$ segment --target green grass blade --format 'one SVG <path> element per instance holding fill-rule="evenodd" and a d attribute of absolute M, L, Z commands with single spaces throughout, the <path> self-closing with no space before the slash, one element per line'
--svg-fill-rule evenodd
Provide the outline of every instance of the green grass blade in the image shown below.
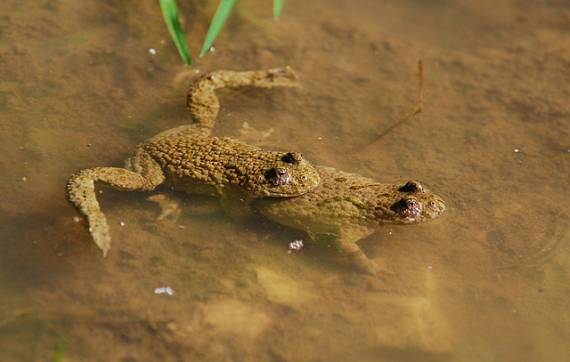
<path fill-rule="evenodd" d="M 279 20 L 279 19 L 281 15 L 284 3 L 284 0 L 274 0 L 273 5 L 273 14 L 274 20 Z"/>
<path fill-rule="evenodd" d="M 59 339 L 55 346 L 52 356 L 52 362 L 64 362 L 65 360 L 66 348 L 67 350 L 65 339 L 61 338 L 59 338 Z"/>
<path fill-rule="evenodd" d="M 166 24 L 172 39 L 181 57 L 186 64 L 191 65 L 192 62 L 182 28 L 179 19 L 179 14 L 176 0 L 159 0 L 161 10 Z"/>
<path fill-rule="evenodd" d="M 211 22 L 204 41 L 202 48 L 200 52 L 200 57 L 203 57 L 209 49 L 210 49 L 221 30 L 232 10 L 237 0 L 220 0 L 218 7 Z"/>

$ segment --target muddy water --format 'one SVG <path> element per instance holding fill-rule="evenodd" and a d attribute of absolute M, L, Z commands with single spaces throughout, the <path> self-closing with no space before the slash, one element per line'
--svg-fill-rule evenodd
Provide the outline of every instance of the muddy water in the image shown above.
<path fill-rule="evenodd" d="M 570 359 L 570 249 L 568 181 L 570 177 L 570 8 L 566 2 L 442 1 L 427 5 L 421 1 L 287 1 L 282 22 L 272 23 L 267 1 L 243 1 L 217 43 L 217 48 L 190 70 L 181 66 L 154 1 L 2 1 L 0 11 L 0 360 L 49 360 L 57 349 L 69 360 L 212 360 L 563 361 Z M 310 244 L 300 254 L 287 254 L 287 243 L 307 236 L 260 219 L 243 224 L 227 218 L 213 200 L 174 194 L 185 205 L 178 221 L 155 221 L 159 209 L 142 194 L 127 194 L 105 189 L 100 198 L 111 225 L 114 244 L 107 259 L 102 257 L 64 199 L 63 188 L 68 175 L 85 166 L 120 165 L 137 143 L 163 130 L 186 122 L 183 93 L 198 70 L 263 68 L 291 64 L 301 74 L 302 90 L 220 92 L 223 108 L 217 133 L 238 136 L 244 121 L 259 130 L 274 127 L 274 133 L 260 142 L 271 149 L 301 149 L 312 161 L 381 180 L 420 179 L 448 200 L 449 212 L 437 221 L 417 226 L 387 227 L 360 243 L 367 254 L 393 271 L 393 275 L 370 279 L 336 263 L 335 252 Z M 196 54 L 214 6 L 198 0 L 183 7 L 190 45 Z M 383 131 L 413 108 L 416 64 L 420 57 L 425 65 L 425 112 L 380 138 Z M 155 287 L 171 287 L 175 295 L 155 294 Z"/>

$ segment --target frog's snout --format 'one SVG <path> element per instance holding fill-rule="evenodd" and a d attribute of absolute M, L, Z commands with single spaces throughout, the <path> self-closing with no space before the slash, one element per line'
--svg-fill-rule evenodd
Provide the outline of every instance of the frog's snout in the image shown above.
<path fill-rule="evenodd" d="M 397 213 L 404 218 L 409 219 L 414 219 L 414 220 L 420 216 L 422 212 L 422 206 L 420 202 L 414 198 L 402 198 L 390 207 L 391 210 Z"/>
<path fill-rule="evenodd" d="M 443 200 L 438 198 L 434 198 L 436 199 L 432 200 L 427 204 L 429 213 L 432 218 L 436 217 L 441 214 L 446 210 L 446 206 Z"/>
<path fill-rule="evenodd" d="M 292 178 L 288 171 L 284 168 L 276 167 L 270 169 L 266 171 L 264 175 L 266 179 L 271 185 L 275 186 L 288 185 L 292 180 Z"/>

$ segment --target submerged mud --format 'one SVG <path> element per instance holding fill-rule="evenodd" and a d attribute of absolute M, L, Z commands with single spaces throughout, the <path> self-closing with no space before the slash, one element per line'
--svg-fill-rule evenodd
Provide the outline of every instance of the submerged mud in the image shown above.
<path fill-rule="evenodd" d="M 0 360 L 47 360 L 62 339 L 68 360 L 356 360 L 561 361 L 567 359 L 570 241 L 567 182 L 570 176 L 569 110 L 567 85 L 570 81 L 569 6 L 563 3 L 478 2 L 364 1 L 286 2 L 281 22 L 270 21 L 270 6 L 262 1 L 241 2 L 211 53 L 191 68 L 181 67 L 155 2 L 63 1 L 5 1 L 0 6 L 0 215 L 0 234 Z M 120 165 L 138 143 L 159 132 L 188 122 L 184 101 L 189 81 L 205 71 L 219 69 L 258 69 L 290 65 L 299 72 L 303 89 L 275 91 L 241 90 L 220 92 L 222 108 L 215 134 L 239 137 L 244 128 L 259 130 L 257 142 L 272 150 L 299 149 L 309 161 L 386 182 L 418 179 L 443 197 L 450 208 L 440 219 L 422 225 L 385 227 L 359 244 L 366 254 L 394 274 L 366 277 L 339 262 L 337 253 L 326 245 L 311 244 L 305 234 L 258 219 L 242 222 L 226 217 L 214 200 L 170 193 L 183 204 L 179 220 L 156 220 L 160 210 L 141 193 L 126 194 L 103 188 L 99 197 L 112 228 L 114 247 L 103 259 L 63 194 L 66 178 L 79 169 L 103 165 Z M 214 6 L 181 4 L 191 49 L 198 49 Z M 383 132 L 414 109 L 417 59 L 425 65 L 424 112 L 382 137 Z M 287 244 L 302 239 L 306 245 L 299 253 L 288 253 Z M 171 287 L 173 294 L 155 294 L 156 288 Z"/>

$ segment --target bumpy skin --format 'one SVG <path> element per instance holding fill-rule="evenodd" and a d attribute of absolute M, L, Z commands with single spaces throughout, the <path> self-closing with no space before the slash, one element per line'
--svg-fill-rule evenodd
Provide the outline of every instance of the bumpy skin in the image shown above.
<path fill-rule="evenodd" d="M 289 199 L 260 200 L 255 203 L 255 207 L 261 214 L 278 223 L 294 228 L 304 230 L 313 238 L 320 234 L 335 235 L 339 249 L 353 259 L 360 270 L 372 274 L 378 272 L 378 266 L 366 256 L 358 246 L 357 241 L 373 233 L 381 225 L 386 223 L 407 224 L 424 222 L 436 218 L 444 212 L 446 207 L 442 199 L 425 188 L 418 181 L 410 181 L 404 184 L 382 184 L 367 178 L 326 167 L 317 167 L 321 178 L 321 183 L 317 188 L 301 196 Z"/>
<path fill-rule="evenodd" d="M 80 171 L 71 177 L 67 185 L 67 197 L 87 219 L 92 237 L 104 254 L 108 252 L 111 240 L 108 225 L 96 199 L 95 182 L 101 182 L 118 189 L 130 191 L 150 191 L 165 182 L 175 190 L 220 196 L 224 204 L 231 208 L 247 207 L 251 199 L 263 197 L 290 197 L 302 195 L 318 185 L 320 178 L 315 168 L 305 161 L 300 153 L 266 151 L 229 138 L 221 138 L 210 136 L 219 108 L 219 102 L 214 89 L 226 87 L 234 88 L 248 86 L 265 88 L 297 86 L 295 73 L 288 67 L 260 71 L 235 72 L 231 71 L 218 71 L 207 74 L 194 83 L 188 94 L 187 103 L 193 123 L 162 132 L 137 147 L 132 157 L 127 160 L 125 168 L 99 167 Z"/>

